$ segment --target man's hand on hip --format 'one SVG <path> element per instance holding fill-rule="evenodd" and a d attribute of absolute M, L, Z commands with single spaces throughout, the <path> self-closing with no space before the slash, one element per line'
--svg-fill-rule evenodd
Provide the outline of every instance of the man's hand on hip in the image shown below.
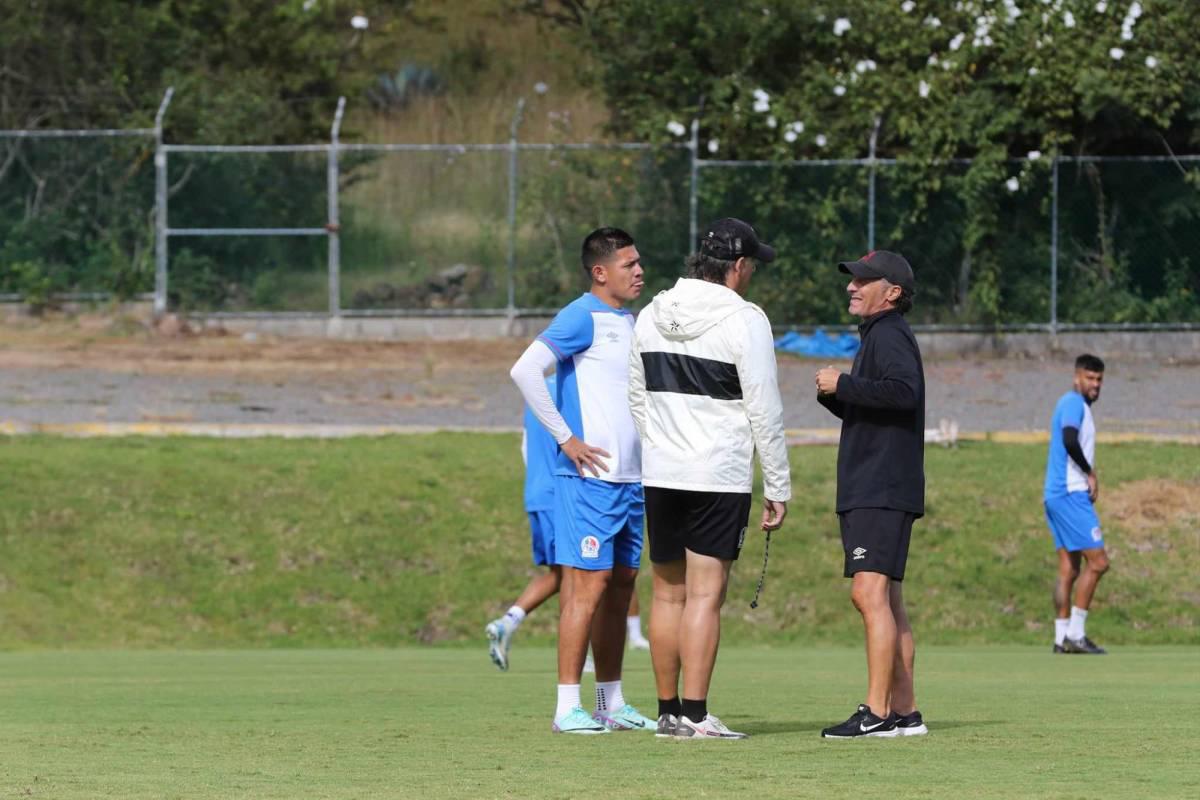
<path fill-rule="evenodd" d="M 599 471 L 608 472 L 608 468 L 601 458 L 611 458 L 610 454 L 601 448 L 591 446 L 572 435 L 568 440 L 560 445 L 561 449 L 575 465 L 581 477 L 587 477 L 584 472 L 585 467 L 590 470 L 594 477 L 599 477 Z"/>
<path fill-rule="evenodd" d="M 786 502 L 768 500 L 764 500 L 764 504 L 762 522 L 761 528 L 765 531 L 772 531 L 780 528 L 787 514 L 787 506 Z"/>

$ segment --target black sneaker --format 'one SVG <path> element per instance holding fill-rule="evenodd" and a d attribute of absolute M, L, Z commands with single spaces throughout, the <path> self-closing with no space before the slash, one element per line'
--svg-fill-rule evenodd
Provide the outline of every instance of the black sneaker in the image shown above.
<path fill-rule="evenodd" d="M 907 715 L 900 715 L 893 711 L 889 717 L 889 722 L 895 723 L 896 735 L 901 736 L 916 736 L 928 734 L 928 730 L 923 721 L 922 715 L 919 710 L 915 710 Z"/>
<path fill-rule="evenodd" d="M 1056 643 L 1053 647 L 1053 654 L 1062 654 L 1067 653 L 1062 644 L 1058 644 Z"/>
<path fill-rule="evenodd" d="M 1063 648 L 1066 653 L 1100 655 L 1107 654 L 1106 650 L 1092 642 L 1087 636 L 1080 639 L 1072 639 L 1068 637 L 1064 641 Z"/>
<path fill-rule="evenodd" d="M 886 719 L 875 715 L 866 704 L 860 704 L 854 714 L 844 722 L 838 725 L 823 729 L 821 734 L 823 738 L 887 737 L 894 737 L 898 735 L 895 721 L 890 717 Z"/>

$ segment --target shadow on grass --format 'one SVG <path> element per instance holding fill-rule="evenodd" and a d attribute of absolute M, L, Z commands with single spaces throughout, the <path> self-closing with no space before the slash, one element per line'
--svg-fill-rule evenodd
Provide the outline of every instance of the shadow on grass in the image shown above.
<path fill-rule="evenodd" d="M 837 724 L 840 720 L 827 719 L 819 721 L 792 721 L 782 720 L 778 721 L 756 720 L 732 725 L 736 729 L 741 730 L 753 736 L 764 736 L 776 734 L 799 733 L 810 732 L 818 736 L 821 730 L 832 725 Z M 1001 720 L 973 720 L 951 721 L 935 720 L 927 723 L 931 733 L 957 728 L 986 726 L 1001 724 Z"/>

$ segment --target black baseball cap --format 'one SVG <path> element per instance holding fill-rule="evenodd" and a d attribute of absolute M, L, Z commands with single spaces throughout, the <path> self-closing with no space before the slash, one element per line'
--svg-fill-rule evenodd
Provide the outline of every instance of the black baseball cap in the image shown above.
<path fill-rule="evenodd" d="M 734 218 L 723 218 L 710 224 L 699 240 L 699 251 L 704 255 L 723 260 L 735 260 L 741 257 L 753 258 L 762 262 L 772 262 L 775 258 L 775 249 L 760 241 L 753 227 L 744 221 Z"/>
<path fill-rule="evenodd" d="M 842 262 L 838 264 L 839 271 L 860 278 L 882 278 L 911 292 L 915 290 L 915 278 L 909 262 L 900 254 L 884 250 L 873 250 L 856 261 Z"/>

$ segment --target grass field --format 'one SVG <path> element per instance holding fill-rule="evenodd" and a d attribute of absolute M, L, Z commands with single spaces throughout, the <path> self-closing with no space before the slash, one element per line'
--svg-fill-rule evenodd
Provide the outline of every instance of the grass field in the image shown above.
<path fill-rule="evenodd" d="M 1121 647 L 1105 658 L 1053 657 L 1046 647 L 928 647 L 918 653 L 918 697 L 932 733 L 919 739 L 822 742 L 818 729 L 847 716 L 862 693 L 862 657 L 858 648 L 740 646 L 722 650 L 712 696 L 713 711 L 754 737 L 744 742 L 675 743 L 637 732 L 590 738 L 551 735 L 554 675 L 551 649 L 517 643 L 510 673 L 496 672 L 481 645 L 389 649 L 180 652 L 45 652 L 0 654 L 0 796 L 39 798 L 437 798 L 712 797 L 780 798 L 849 796 L 1022 798 L 1026 797 L 1189 798 L 1200 796 L 1200 771 L 1194 757 L 1200 698 L 1200 647 Z M 625 680 L 630 699 L 652 713 L 652 680 L 646 653 L 630 653 Z"/>
<path fill-rule="evenodd" d="M 441 434 L 356 440 L 63 439 L 48 437 L 0 438 L 0 474 L 4 476 L 0 527 L 0 648 L 249 647 L 331 647 L 429 644 L 474 638 L 487 620 L 502 613 L 532 574 L 520 488 L 522 473 L 516 435 Z M 1044 447 L 969 442 L 954 450 L 927 450 L 928 515 L 916 525 L 905 591 L 911 612 L 927 643 L 1047 643 L 1052 635 L 1050 593 L 1056 564 L 1040 506 Z M 1102 448 L 1100 512 L 1114 567 L 1100 586 L 1088 633 L 1104 644 L 1193 644 L 1200 641 L 1200 451 L 1195 446 L 1126 444 Z M 761 539 L 753 533 L 734 571 L 723 622 L 728 642 L 856 644 L 858 617 L 847 600 L 833 500 L 836 450 L 828 446 L 792 449 L 794 499 L 784 531 L 774 536 L 764 602 L 754 613 L 747 608 L 761 564 Z M 553 640 L 553 613 L 539 613 L 522 628 L 524 638 L 545 644 Z"/>

